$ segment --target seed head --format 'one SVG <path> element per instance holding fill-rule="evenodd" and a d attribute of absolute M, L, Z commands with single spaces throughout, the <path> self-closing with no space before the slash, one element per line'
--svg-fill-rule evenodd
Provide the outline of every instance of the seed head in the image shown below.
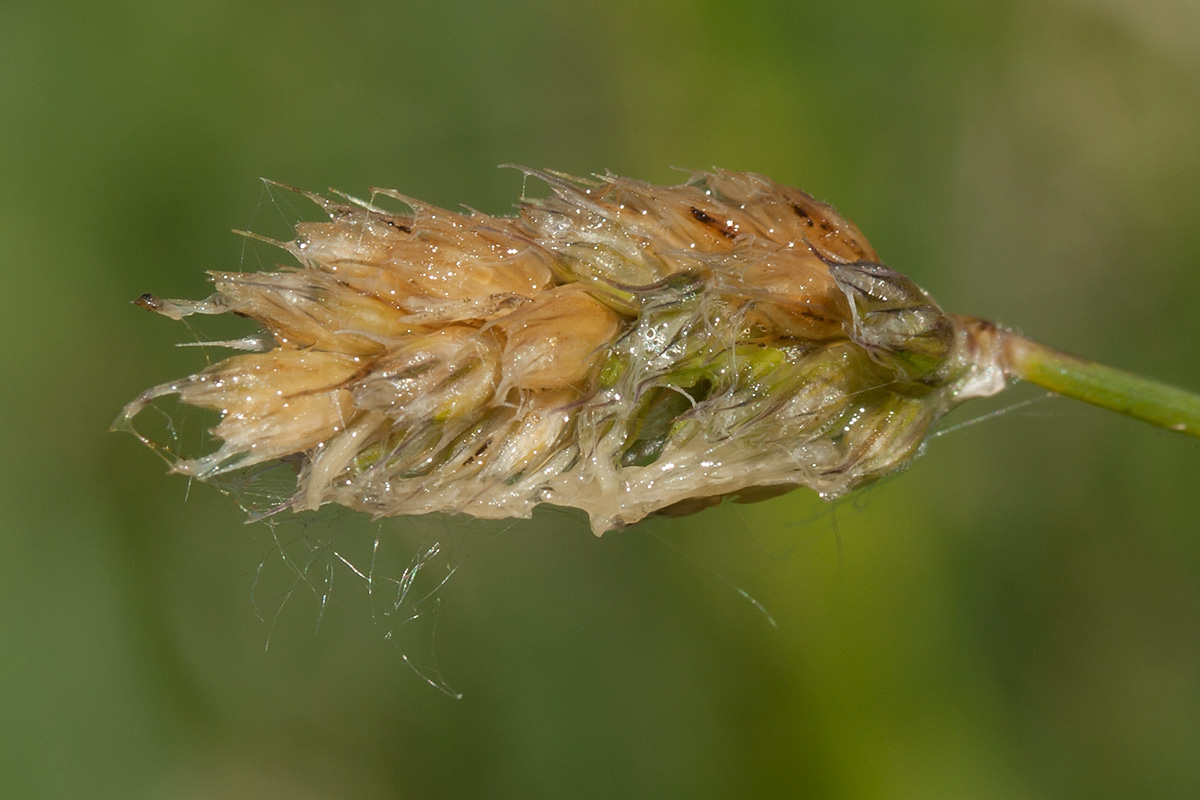
<path fill-rule="evenodd" d="M 597 533 L 636 522 L 652 512 L 691 512 L 729 496 L 750 500 L 804 485 L 831 499 L 906 465 L 916 455 L 936 419 L 963 400 L 1000 391 L 1010 370 L 1004 330 L 978 320 L 945 314 L 920 287 L 885 265 L 855 226 L 812 197 L 756 174 L 719 171 L 697 173 L 681 186 L 657 186 L 613 176 L 589 181 L 529 170 L 551 187 L 549 198 L 522 200 L 513 218 L 447 211 L 383 190 L 409 207 L 411 213 L 390 213 L 368 202 L 311 196 L 330 221 L 298 224 L 294 240 L 280 244 L 298 264 L 267 273 L 212 272 L 215 292 L 201 303 L 142 297 L 138 304 L 171 317 L 230 312 L 255 319 L 266 331 L 269 350 L 231 357 L 194 376 L 148 390 L 124 408 L 116 426 L 127 428 L 150 401 L 165 394 L 221 413 L 218 450 L 195 459 L 173 459 L 172 470 L 203 479 L 281 458 L 296 464 L 296 492 L 281 505 L 300 510 L 335 502 L 379 516 L 451 511 L 485 518 L 526 517 L 540 502 L 582 508 Z"/>

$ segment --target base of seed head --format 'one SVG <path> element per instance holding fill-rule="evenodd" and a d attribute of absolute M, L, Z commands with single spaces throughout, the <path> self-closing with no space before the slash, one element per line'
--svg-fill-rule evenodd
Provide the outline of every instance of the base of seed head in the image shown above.
<path fill-rule="evenodd" d="M 135 303 L 172 318 L 230 312 L 255 319 L 270 336 L 227 344 L 265 350 L 232 356 L 193 376 L 150 389 L 126 406 L 114 427 L 133 430 L 133 420 L 153 399 L 173 393 L 186 404 L 220 411 L 216 451 L 194 459 L 170 458 L 172 471 L 202 479 L 285 458 L 297 466 L 296 492 L 281 505 L 299 511 L 334 502 L 378 516 L 449 512 L 485 518 L 527 517 L 542 503 L 582 508 L 598 534 L 657 513 L 691 513 L 728 497 L 752 501 L 804 485 L 831 499 L 909 464 L 938 418 L 966 399 L 996 394 L 1013 375 L 1178 430 L 1200 436 L 1200 401 L 1193 395 L 1057 353 L 982 320 L 945 313 L 913 281 L 883 265 L 857 228 L 811 196 L 751 173 L 699 172 L 681 186 L 656 186 L 611 175 L 591 181 L 528 170 L 551 187 L 549 198 L 522 201 L 514 218 L 452 212 L 383 190 L 411 210 L 395 214 L 363 200 L 306 195 L 326 212 L 329 222 L 300 223 L 293 241 L 276 243 L 299 263 L 270 273 L 212 272 L 216 292 L 204 301 L 171 301 L 144 295 Z"/>

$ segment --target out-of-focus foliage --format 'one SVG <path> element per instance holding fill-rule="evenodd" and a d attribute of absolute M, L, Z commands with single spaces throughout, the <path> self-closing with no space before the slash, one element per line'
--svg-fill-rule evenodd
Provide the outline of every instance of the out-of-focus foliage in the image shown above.
<path fill-rule="evenodd" d="M 1195 796 L 1200 788 L 1200 453 L 1195 442 L 1061 400 L 1046 400 L 936 439 L 913 469 L 830 510 L 804 492 L 593 538 L 581 517 L 551 512 L 511 526 L 432 519 L 370 522 L 342 513 L 247 527 L 230 499 L 174 476 L 133 439 L 104 431 L 122 404 L 144 387 L 204 365 L 203 349 L 174 349 L 180 327 L 127 305 L 137 295 L 203 296 L 203 270 L 271 267 L 277 255 L 225 233 L 234 226 L 280 236 L 310 209 L 257 183 L 259 175 L 312 189 L 388 186 L 431 201 L 505 213 L 523 182 L 500 162 L 675 182 L 674 166 L 757 170 L 828 200 L 863 229 L 885 261 L 931 291 L 945 308 L 997 319 L 1044 341 L 1126 368 L 1200 389 L 1200 193 L 1200 11 L 1184 0 L 939 3 L 615 3 L 212 3 L 7 4 L 0 13 L 0 236 L 4 242 L 3 459 L 0 463 L 0 794 L 6 797 L 803 796 L 838 797 Z M 443 546 L 392 615 L 384 591 L 434 540 Z M 431 673 L 430 648 L 456 701 L 423 682 L 401 655 Z M 372 592 L 331 551 L 366 569 L 379 538 Z M 297 588 L 276 544 L 309 574 Z M 420 602 L 450 564 L 458 568 L 431 601 Z"/>

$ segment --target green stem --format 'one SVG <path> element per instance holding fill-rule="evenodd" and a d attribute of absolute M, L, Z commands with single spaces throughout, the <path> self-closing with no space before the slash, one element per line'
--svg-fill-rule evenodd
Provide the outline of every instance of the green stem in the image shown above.
<path fill-rule="evenodd" d="M 1147 422 L 1159 427 L 1200 438 L 1200 396 L 1167 384 L 1066 354 L 1008 331 L 1002 331 L 1002 343 L 1006 364 L 1010 374 L 1059 394 L 1070 397 Z"/>

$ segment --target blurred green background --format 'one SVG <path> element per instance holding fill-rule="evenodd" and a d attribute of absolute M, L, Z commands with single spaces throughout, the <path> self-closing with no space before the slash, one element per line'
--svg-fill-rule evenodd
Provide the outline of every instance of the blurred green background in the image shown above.
<path fill-rule="evenodd" d="M 587 3 L 113 2 L 5 3 L 0 16 L 0 237 L 4 280 L 0 587 L 0 796 L 152 798 L 623 797 L 1198 797 L 1200 777 L 1200 445 L 1060 399 L 1045 400 L 935 439 L 913 469 L 830 509 L 806 492 L 594 538 L 579 517 L 555 511 L 509 525 L 412 518 L 371 524 L 347 512 L 245 527 L 237 505 L 211 488 L 168 476 L 153 453 L 105 428 L 128 398 L 205 363 L 189 329 L 128 305 L 135 296 L 204 297 L 204 270 L 259 266 L 231 227 L 279 235 L 306 210 L 259 184 L 259 176 L 314 189 L 387 186 L 436 203 L 507 213 L 523 183 L 503 162 L 677 182 L 676 167 L 752 169 L 817 194 L 858 223 L 890 265 L 914 277 L 949 309 L 991 317 L 1060 347 L 1200 390 L 1200 8 L 1191 0 L 1010 0 L 1006 2 Z M 379 539 L 377 575 L 393 577 L 435 541 L 443 548 L 393 615 L 333 553 L 362 567 Z M 952 424 L 1038 393 L 1018 390 L 1002 402 L 960 410 Z M 279 551 L 309 568 L 311 584 L 298 581 Z M 456 700 L 426 683 L 410 664 L 464 697 Z M 429 601 L 417 603 L 452 567 L 457 571 Z"/>

